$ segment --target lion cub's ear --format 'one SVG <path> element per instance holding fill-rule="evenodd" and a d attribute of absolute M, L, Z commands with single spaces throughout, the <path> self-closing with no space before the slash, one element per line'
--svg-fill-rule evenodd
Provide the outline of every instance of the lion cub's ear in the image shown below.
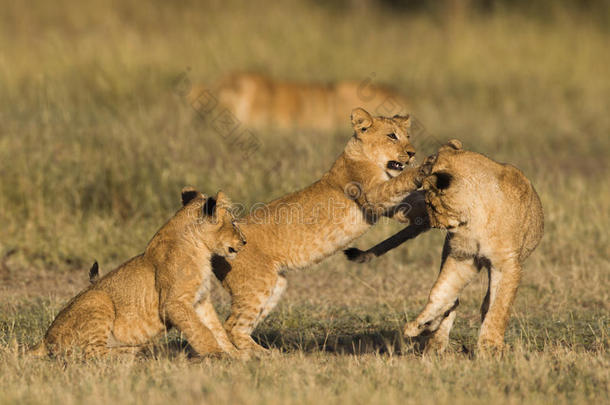
<path fill-rule="evenodd" d="M 362 108 L 355 108 L 351 114 L 351 120 L 353 128 L 357 131 L 364 132 L 371 126 L 373 122 L 373 118 L 367 111 Z"/>
<path fill-rule="evenodd" d="M 196 190 L 192 187 L 188 186 L 183 188 L 181 193 L 182 201 L 183 206 L 185 206 L 192 200 L 201 194 Z"/>
<path fill-rule="evenodd" d="M 439 151 L 446 150 L 462 150 L 462 142 L 457 139 L 451 139 L 444 145 L 439 149 Z"/>
<path fill-rule="evenodd" d="M 217 206 L 217 202 L 216 198 L 212 197 L 208 197 L 202 207 L 202 211 L 204 216 L 208 216 L 211 217 L 215 215 L 216 214 Z"/>
<path fill-rule="evenodd" d="M 209 197 L 206 201 L 202 208 L 204 216 L 212 217 L 214 223 L 220 223 L 223 221 L 220 221 L 231 207 L 231 202 L 227 196 L 220 190 L 215 197 Z"/>
<path fill-rule="evenodd" d="M 218 191 L 218 192 L 215 198 L 216 198 L 217 204 L 216 212 L 215 214 L 217 218 L 220 218 L 224 216 L 226 212 L 230 209 L 232 204 L 230 200 L 226 195 L 226 194 L 221 191 Z"/>

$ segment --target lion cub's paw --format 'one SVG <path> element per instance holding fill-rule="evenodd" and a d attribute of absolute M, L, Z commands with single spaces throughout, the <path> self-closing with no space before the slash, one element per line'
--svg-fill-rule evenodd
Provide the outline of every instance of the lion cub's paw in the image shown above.
<path fill-rule="evenodd" d="M 247 350 L 240 350 L 236 349 L 227 353 L 228 356 L 234 359 L 239 360 L 245 361 L 250 359 L 252 356 L 251 352 Z"/>
<path fill-rule="evenodd" d="M 256 357 L 265 356 L 269 354 L 270 350 L 262 346 L 257 343 L 249 336 L 241 338 L 237 338 L 234 336 L 232 340 L 235 345 L 240 353 L 243 353 L 251 357 Z"/>
<path fill-rule="evenodd" d="M 437 153 L 432 155 L 428 156 L 418 168 L 415 177 L 415 183 L 418 188 L 421 187 L 424 180 L 431 172 L 433 166 L 437 159 Z"/>
<path fill-rule="evenodd" d="M 252 357 L 257 357 L 255 358 L 265 357 L 269 356 L 271 354 L 271 350 L 270 350 L 259 345 L 257 345 L 249 348 L 245 350 L 251 358 Z"/>
<path fill-rule="evenodd" d="M 412 321 L 407 323 L 404 328 L 404 332 L 403 333 L 404 337 L 416 337 L 420 335 L 423 332 L 424 328 L 421 324 L 420 326 L 416 321 Z"/>
<path fill-rule="evenodd" d="M 348 248 L 343 251 L 346 256 L 348 260 L 359 263 L 365 263 L 371 261 L 375 257 L 374 253 L 370 252 L 366 252 L 361 250 L 357 248 Z"/>

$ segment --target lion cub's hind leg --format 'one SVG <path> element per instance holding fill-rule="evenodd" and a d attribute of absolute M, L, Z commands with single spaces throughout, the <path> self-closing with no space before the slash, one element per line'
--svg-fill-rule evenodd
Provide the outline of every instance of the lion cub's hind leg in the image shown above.
<path fill-rule="evenodd" d="M 508 259 L 497 265 L 497 263 L 493 263 L 489 272 L 489 286 L 487 295 L 482 307 L 482 323 L 477 346 L 480 351 L 491 349 L 499 350 L 503 349 L 504 343 L 504 336 L 508 321 L 510 309 L 514 300 L 521 277 L 521 267 L 516 259 Z"/>
<path fill-rule="evenodd" d="M 262 312 L 258 318 L 255 323 L 255 328 L 263 320 L 267 317 L 272 310 L 276 307 L 278 302 L 285 290 L 287 285 L 287 281 L 286 277 L 282 275 L 278 275 L 278 277 L 272 292 L 264 307 Z"/>
<path fill-rule="evenodd" d="M 264 264 L 259 264 L 257 269 L 250 267 L 251 274 L 258 274 L 257 278 L 251 278 L 247 289 L 237 288 L 231 288 L 233 277 L 240 277 L 239 271 L 244 271 L 243 267 L 234 266 L 224 282 L 229 286 L 232 296 L 231 314 L 225 323 L 225 328 L 233 343 L 240 349 L 258 353 L 268 353 L 267 349 L 258 344 L 252 339 L 251 335 L 255 328 L 273 308 L 284 289 L 286 283 L 284 278 L 277 274 L 276 270 Z"/>
<path fill-rule="evenodd" d="M 56 355 L 70 354 L 80 350 L 86 358 L 93 358 L 107 356 L 111 351 L 108 344 L 115 316 L 115 310 L 111 299 L 105 292 L 92 290 L 84 293 L 59 314 L 56 320 L 49 330 L 45 338 L 45 343 L 51 354 Z"/>

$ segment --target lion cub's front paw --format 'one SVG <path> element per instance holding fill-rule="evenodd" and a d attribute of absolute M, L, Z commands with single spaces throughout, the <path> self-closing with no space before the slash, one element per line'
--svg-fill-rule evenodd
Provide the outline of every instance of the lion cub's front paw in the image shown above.
<path fill-rule="evenodd" d="M 403 334 L 406 337 L 414 337 L 418 336 L 421 332 L 421 330 L 418 325 L 417 322 L 407 322 Z"/>
<path fill-rule="evenodd" d="M 248 357 L 249 358 L 260 358 L 269 356 L 272 352 L 270 350 L 258 345 L 255 347 L 249 347 L 251 348 L 240 350 L 243 351 Z"/>
<path fill-rule="evenodd" d="M 437 155 L 433 155 L 427 157 L 422 164 L 418 167 L 417 172 L 415 175 L 414 182 L 417 187 L 421 187 L 425 178 L 430 175 L 433 166 L 436 161 Z"/>
<path fill-rule="evenodd" d="M 249 336 L 239 337 L 234 336 L 232 340 L 239 352 L 250 357 L 256 357 L 265 356 L 269 354 L 271 351 L 258 344 Z"/>
<path fill-rule="evenodd" d="M 247 350 L 235 350 L 229 354 L 231 358 L 244 361 L 248 360 L 253 357 L 252 356 L 251 352 Z"/>
<path fill-rule="evenodd" d="M 417 321 L 413 321 L 407 323 L 404 328 L 404 332 L 403 333 L 404 337 L 416 337 L 420 335 L 423 331 L 423 326 L 419 325 Z"/>
<path fill-rule="evenodd" d="M 344 253 L 348 259 L 348 260 L 359 263 L 365 263 L 371 261 L 375 256 L 375 254 L 371 252 L 366 252 L 361 250 L 357 248 L 349 248 L 345 250 L 344 249 Z"/>
<path fill-rule="evenodd" d="M 233 346 L 233 347 L 226 349 L 225 350 L 226 355 L 231 358 L 239 360 L 247 360 L 251 357 L 249 352 L 245 350 L 240 350 Z"/>

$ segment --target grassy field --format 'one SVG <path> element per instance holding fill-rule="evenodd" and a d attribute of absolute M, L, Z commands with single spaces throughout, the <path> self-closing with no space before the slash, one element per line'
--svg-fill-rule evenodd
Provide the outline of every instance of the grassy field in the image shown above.
<path fill-rule="evenodd" d="M 325 8 L 318 1 L 268 5 L 231 2 L 101 2 L 0 2 L 0 360 L 0 403 L 267 403 L 605 403 L 610 397 L 610 327 L 610 184 L 607 179 L 610 147 L 610 33 L 593 18 L 557 10 L 546 18 L 526 17 L 510 12 L 449 18 L 440 14 Z M 179 190 L 191 184 L 211 194 L 221 188 L 235 200 L 250 206 L 308 185 L 328 169 L 350 135 L 348 110 L 344 130 L 333 133 L 256 133 L 260 147 L 246 157 L 240 147 L 211 130 L 176 91 L 177 80 L 208 83 L 231 70 L 260 70 L 282 78 L 304 80 L 371 79 L 398 87 L 412 102 L 413 113 L 425 128 L 415 147 L 457 137 L 466 147 L 520 167 L 537 187 L 546 213 L 546 236 L 527 263 L 506 338 L 511 350 L 500 360 L 473 357 L 486 279 L 481 275 L 464 293 L 452 339 L 452 352 L 441 358 L 422 359 L 415 343 L 400 338 L 401 325 L 420 311 L 438 271 L 443 234 L 434 230 L 367 265 L 355 265 L 336 255 L 308 270 L 288 274 L 289 288 L 279 306 L 255 332 L 256 338 L 274 351 L 269 358 L 238 361 L 189 358 L 180 337 L 171 333 L 153 352 L 139 359 L 92 362 L 35 360 L 22 355 L 23 348 L 38 341 L 62 304 L 86 284 L 89 265 L 97 259 L 104 273 L 142 250 L 153 233 L 180 205 Z M 354 244 L 366 248 L 400 228 L 385 221 Z M 214 287 L 220 313 L 227 315 L 228 298 L 218 285 Z"/>

